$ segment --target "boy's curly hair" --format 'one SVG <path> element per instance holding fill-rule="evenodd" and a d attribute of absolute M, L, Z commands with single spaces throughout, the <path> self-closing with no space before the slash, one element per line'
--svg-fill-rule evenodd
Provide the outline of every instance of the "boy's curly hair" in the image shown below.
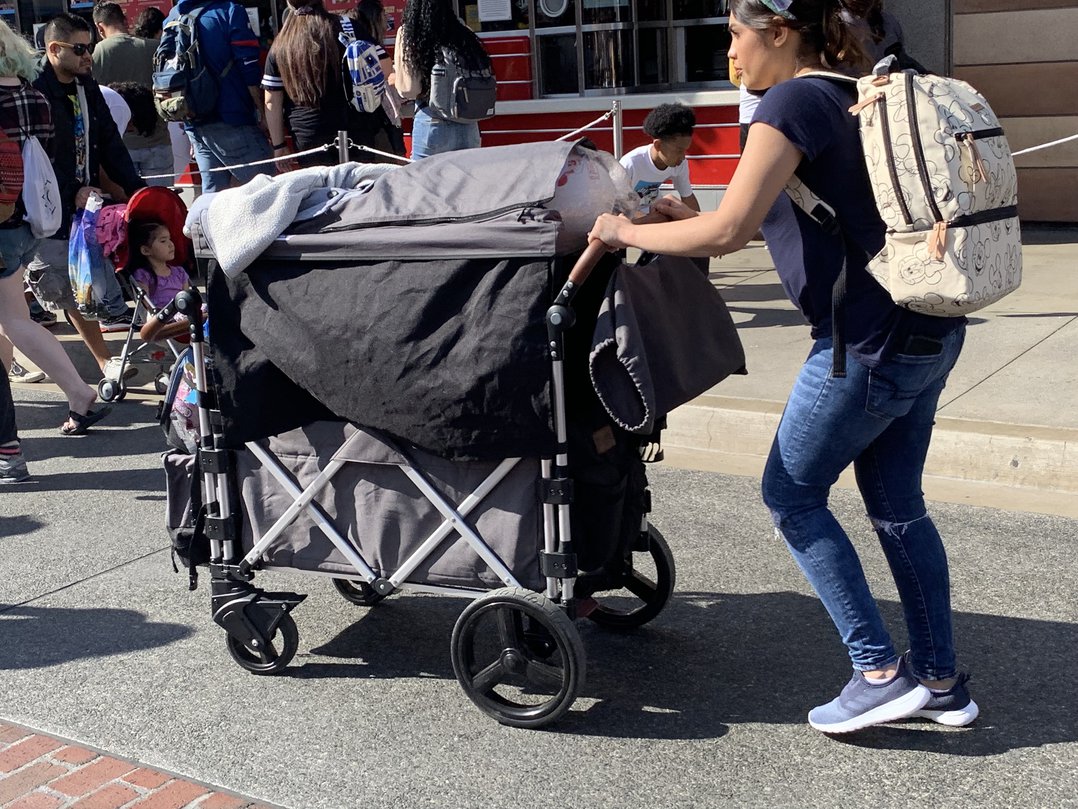
<path fill-rule="evenodd" d="M 660 139 L 684 135 L 692 135 L 696 122 L 695 115 L 692 109 L 684 105 L 678 104 L 662 104 L 652 110 L 646 117 L 643 123 L 643 130 L 649 136 L 656 139 Z"/>

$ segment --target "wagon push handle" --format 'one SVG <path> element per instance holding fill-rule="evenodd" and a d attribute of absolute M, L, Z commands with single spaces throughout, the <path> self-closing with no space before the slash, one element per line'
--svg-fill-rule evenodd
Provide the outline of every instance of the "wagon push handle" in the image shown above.
<path fill-rule="evenodd" d="M 592 240 L 577 260 L 569 274 L 568 279 L 555 300 L 554 305 L 560 305 L 564 306 L 569 304 L 579 288 L 586 280 L 603 255 L 611 249 L 601 240 Z"/>

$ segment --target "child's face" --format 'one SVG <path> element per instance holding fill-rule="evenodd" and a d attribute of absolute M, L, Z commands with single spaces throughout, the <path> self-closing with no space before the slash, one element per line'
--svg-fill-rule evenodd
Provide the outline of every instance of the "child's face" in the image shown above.
<path fill-rule="evenodd" d="M 692 135 L 678 135 L 654 140 L 654 149 L 661 160 L 669 167 L 674 167 L 679 165 L 685 160 L 686 154 L 692 143 Z"/>
<path fill-rule="evenodd" d="M 152 260 L 166 263 L 173 260 L 175 255 L 175 247 L 167 227 L 161 226 L 154 230 L 150 242 L 141 248 L 142 254 Z"/>

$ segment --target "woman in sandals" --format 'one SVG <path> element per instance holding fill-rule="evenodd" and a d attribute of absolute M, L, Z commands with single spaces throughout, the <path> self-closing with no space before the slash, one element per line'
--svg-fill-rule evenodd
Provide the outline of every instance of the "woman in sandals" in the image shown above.
<path fill-rule="evenodd" d="M 838 0 L 730 0 L 731 56 L 749 89 L 768 88 L 757 109 L 739 165 L 717 212 L 698 214 L 674 199 L 658 200 L 653 208 L 677 221 L 636 226 L 623 217 L 601 215 L 590 236 L 616 248 L 629 247 L 673 255 L 712 256 L 738 251 L 761 226 L 783 287 L 811 324 L 815 341 L 786 405 L 763 475 L 763 497 L 781 537 L 829 613 L 847 649 L 855 672 L 839 696 L 809 711 L 809 725 L 826 733 L 842 733 L 915 715 L 953 726 L 972 723 L 979 711 L 956 667 L 947 558 L 940 536 L 926 510 L 920 484 L 938 398 L 963 346 L 965 319 L 929 317 L 899 307 L 865 269 L 867 258 L 884 247 L 884 224 L 877 213 L 861 151 L 857 119 L 847 111 L 857 98 L 853 84 L 808 74 L 864 61 L 859 41 Z M 893 645 L 850 539 L 828 508 L 829 489 L 852 463 L 865 505 L 888 562 L 903 606 L 911 651 L 901 656 Z M 795 207 L 782 191 L 794 173 L 834 208 L 846 237 L 830 235 Z M 847 376 L 832 376 L 831 294 L 845 260 L 848 276 L 845 313 Z"/>
<path fill-rule="evenodd" d="M 39 242 L 24 219 L 25 209 L 20 196 L 10 213 L 0 224 L 0 258 L 4 264 L 0 271 L 0 332 L 59 386 L 68 399 L 69 417 L 60 429 L 63 435 L 80 435 L 110 412 L 108 405 L 92 411 L 96 392 L 82 380 L 62 346 L 52 334 L 31 319 L 23 291 L 23 273 Z M 41 70 L 31 46 L 4 23 L 0 21 L 0 126 L 9 139 L 21 145 L 25 136 L 36 136 L 46 150 L 50 150 L 53 131 L 49 102 L 29 84 Z M 0 435 L 0 451 L 18 444 L 17 439 Z M 1 219 L 8 211 L 0 211 Z"/>

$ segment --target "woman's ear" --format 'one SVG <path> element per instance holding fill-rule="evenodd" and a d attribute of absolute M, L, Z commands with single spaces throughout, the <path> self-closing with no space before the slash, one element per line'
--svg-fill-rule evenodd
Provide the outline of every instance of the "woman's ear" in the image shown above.
<path fill-rule="evenodd" d="M 787 25 L 781 24 L 772 25 L 768 30 L 768 36 L 771 37 L 771 42 L 774 47 L 781 48 L 789 39 L 791 29 Z"/>

